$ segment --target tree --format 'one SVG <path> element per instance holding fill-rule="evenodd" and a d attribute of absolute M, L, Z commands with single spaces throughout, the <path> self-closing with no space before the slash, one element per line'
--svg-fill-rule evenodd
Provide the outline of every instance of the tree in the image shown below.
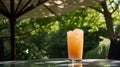
<path fill-rule="evenodd" d="M 115 33 L 113 26 L 114 26 L 113 21 L 112 14 L 117 10 L 118 10 L 120 3 L 120 1 L 116 0 L 108 0 L 105 2 L 103 2 L 98 5 L 100 6 L 96 6 L 92 7 L 94 6 L 90 7 L 91 8 L 97 11 L 103 15 L 105 20 L 106 25 L 108 30 L 110 40 L 111 39 L 116 39 L 117 37 L 117 35 Z"/>
<path fill-rule="evenodd" d="M 116 53 L 116 52 L 120 51 L 120 46 L 119 48 L 120 40 L 118 39 L 118 35 L 116 34 L 115 33 L 113 21 L 113 17 L 112 16 L 114 13 L 115 12 L 117 11 L 120 5 L 120 1 L 116 0 L 107 0 L 106 2 L 102 2 L 99 6 L 101 8 L 96 7 L 98 8 L 94 7 L 90 7 L 101 13 L 102 14 L 103 14 L 105 21 L 108 31 L 109 35 L 109 39 L 111 40 L 109 51 L 108 55 L 108 59 L 118 59 L 116 60 L 120 59 L 120 54 Z"/>

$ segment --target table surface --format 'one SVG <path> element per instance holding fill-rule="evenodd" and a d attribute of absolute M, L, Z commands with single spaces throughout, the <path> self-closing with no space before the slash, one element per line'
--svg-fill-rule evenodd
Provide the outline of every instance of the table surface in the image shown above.
<path fill-rule="evenodd" d="M 115 60 L 101 59 L 84 59 L 81 61 L 71 61 L 67 59 L 60 58 L 58 59 L 45 59 L 33 60 L 19 61 L 0 61 L 0 67 L 120 67 L 120 61 L 119 60 Z"/>

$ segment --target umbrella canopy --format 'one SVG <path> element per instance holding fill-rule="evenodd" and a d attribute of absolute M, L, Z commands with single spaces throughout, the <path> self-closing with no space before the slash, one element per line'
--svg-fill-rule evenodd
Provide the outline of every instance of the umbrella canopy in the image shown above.
<path fill-rule="evenodd" d="M 21 18 L 39 18 L 44 17 L 55 16 L 67 13 L 78 9 L 83 8 L 87 6 L 88 6 L 99 3 L 99 2 L 103 2 L 103 0 L 0 0 L 0 18 L 5 18 L 9 19 L 10 23 L 11 37 L 10 35 L 11 43 L 11 60 L 15 60 L 16 55 L 15 42 L 15 29 L 16 19 Z"/>
<path fill-rule="evenodd" d="M 95 4 L 96 4 L 103 1 L 104 0 L 0 0 L 0 11 L 1 15 L 0 13 L 0 18 L 9 18 L 14 15 L 14 17 L 19 18 L 19 17 L 22 18 L 37 18 L 44 17 L 55 16 L 55 14 L 58 15 L 64 14 L 78 9 L 83 8 L 87 6 L 89 6 Z"/>

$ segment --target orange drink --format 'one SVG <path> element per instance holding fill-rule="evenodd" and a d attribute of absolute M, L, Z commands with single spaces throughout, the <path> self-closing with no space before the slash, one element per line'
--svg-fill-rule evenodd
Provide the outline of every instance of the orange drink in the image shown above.
<path fill-rule="evenodd" d="M 76 29 L 72 31 L 68 31 L 67 34 L 67 39 L 68 53 L 68 58 L 71 60 L 82 60 L 83 50 L 83 41 L 84 35 L 82 34 L 84 34 L 83 30 L 79 29 Z"/>

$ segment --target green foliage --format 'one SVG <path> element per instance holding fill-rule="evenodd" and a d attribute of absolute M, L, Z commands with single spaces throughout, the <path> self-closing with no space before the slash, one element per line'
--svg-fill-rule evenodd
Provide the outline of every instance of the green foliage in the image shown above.
<path fill-rule="evenodd" d="M 103 59 L 107 58 L 108 50 L 109 52 L 110 40 L 106 38 L 103 38 L 102 36 L 102 41 L 99 42 L 99 46 L 92 50 L 90 50 L 87 54 L 86 52 L 85 58 L 87 58 L 92 59 L 90 58 L 94 59 L 98 59 L 96 58 Z"/>
<path fill-rule="evenodd" d="M 115 32 L 117 35 L 119 39 L 120 37 L 120 25 L 118 23 L 115 27 Z"/>
<path fill-rule="evenodd" d="M 86 9 L 81 9 L 83 10 L 78 10 L 72 13 L 70 13 L 63 15 L 59 17 L 57 17 L 57 19 L 62 27 L 66 29 L 67 30 L 73 30 L 73 29 L 82 27 L 85 22 L 86 22 L 85 19 L 88 15 Z"/>
<path fill-rule="evenodd" d="M 10 58 L 11 56 L 10 57 L 11 52 L 9 51 L 11 51 L 10 46 L 10 40 L 8 39 L 7 38 L 4 42 L 4 59 L 6 60 L 10 60 Z M 0 45 L 1 45 L 1 44 L 0 43 Z"/>
<path fill-rule="evenodd" d="M 48 42 L 48 44 L 46 48 L 47 53 L 49 58 L 63 58 L 67 57 L 67 49 L 66 36 L 66 31 L 64 29 L 61 29 L 57 30 L 57 31 L 50 34 L 50 38 Z"/>
<path fill-rule="evenodd" d="M 15 45 L 18 45 L 16 46 L 17 48 L 17 59 L 19 60 L 32 59 L 37 59 L 42 58 L 42 57 L 41 53 L 36 45 L 32 43 L 20 43 Z"/>
<path fill-rule="evenodd" d="M 0 37 L 9 37 L 10 36 L 9 29 L 9 23 L 7 19 L 1 19 L 0 22 Z"/>

